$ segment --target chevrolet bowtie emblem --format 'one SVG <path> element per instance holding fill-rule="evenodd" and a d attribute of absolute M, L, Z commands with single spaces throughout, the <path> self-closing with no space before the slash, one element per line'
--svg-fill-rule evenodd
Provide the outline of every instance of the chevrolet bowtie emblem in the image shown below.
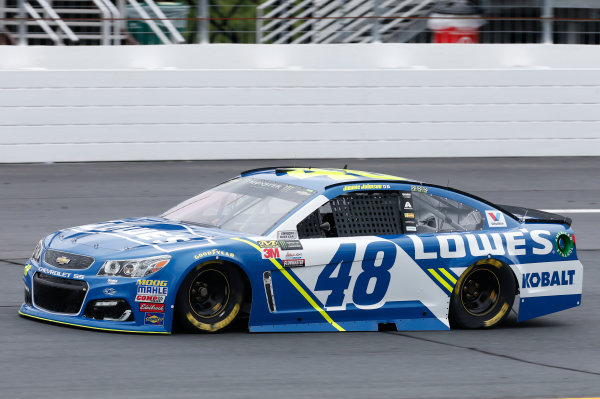
<path fill-rule="evenodd" d="M 59 264 L 63 265 L 68 264 L 71 260 L 63 256 L 60 257 L 56 259 Z"/>

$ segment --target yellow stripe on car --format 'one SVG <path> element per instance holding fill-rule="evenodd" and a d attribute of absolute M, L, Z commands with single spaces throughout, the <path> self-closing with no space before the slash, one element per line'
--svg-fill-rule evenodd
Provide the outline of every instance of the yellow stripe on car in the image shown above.
<path fill-rule="evenodd" d="M 334 321 L 325 310 L 320 307 L 304 289 L 289 273 L 276 259 L 271 258 L 270 260 L 276 267 L 287 279 L 308 302 L 312 307 L 316 310 L 324 317 L 326 321 L 339 331 L 345 331 L 345 329 L 343 328 Z M 260 247 L 252 242 L 244 239 L 238 238 L 231 238 L 238 241 L 243 242 L 253 247 L 257 250 L 262 253 Z"/>
<path fill-rule="evenodd" d="M 448 280 L 452 282 L 453 285 L 455 285 L 457 281 L 456 278 L 445 269 L 443 268 L 439 268 L 440 271 L 445 275 Z"/>
<path fill-rule="evenodd" d="M 443 286 L 450 292 L 452 292 L 453 288 L 449 283 L 445 280 L 433 269 L 428 269 L 428 272 Z"/>

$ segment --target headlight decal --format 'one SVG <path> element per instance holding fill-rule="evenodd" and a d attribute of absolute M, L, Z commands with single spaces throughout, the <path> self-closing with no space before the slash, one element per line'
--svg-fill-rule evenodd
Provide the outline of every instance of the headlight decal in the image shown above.
<path fill-rule="evenodd" d="M 146 277 L 160 270 L 168 264 L 171 258 L 168 254 L 163 256 L 137 259 L 119 260 L 109 260 L 105 262 L 98 273 L 99 276 L 114 276 L 136 278 Z"/>

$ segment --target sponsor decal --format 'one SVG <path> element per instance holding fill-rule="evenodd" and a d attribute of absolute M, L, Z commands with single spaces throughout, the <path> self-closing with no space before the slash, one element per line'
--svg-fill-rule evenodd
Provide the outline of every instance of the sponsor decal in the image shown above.
<path fill-rule="evenodd" d="M 194 258 L 197 259 L 208 256 L 224 256 L 228 257 L 235 258 L 235 254 L 230 252 L 223 251 L 215 249 L 205 251 L 195 255 Z"/>
<path fill-rule="evenodd" d="M 573 251 L 575 245 L 574 244 L 573 236 L 565 231 L 561 231 L 556 234 L 555 239 L 555 244 L 554 246 L 558 254 L 563 257 L 568 257 Z"/>
<path fill-rule="evenodd" d="M 259 247 L 262 248 L 275 248 L 279 247 L 279 242 L 275 240 L 262 240 L 264 241 L 259 241 L 257 242 Z"/>
<path fill-rule="evenodd" d="M 59 257 L 56 260 L 59 264 L 64 265 L 68 264 L 71 260 L 70 259 L 63 256 Z"/>
<path fill-rule="evenodd" d="M 284 267 L 292 268 L 295 267 L 304 267 L 305 265 L 305 259 L 284 259 L 286 260 L 282 260 L 283 266 Z"/>
<path fill-rule="evenodd" d="M 493 210 L 486 210 L 485 212 L 487 221 L 490 228 L 491 227 L 507 227 L 506 221 L 502 212 Z"/>
<path fill-rule="evenodd" d="M 280 240 L 298 240 L 298 232 L 296 231 L 278 231 L 277 234 L 277 239 Z"/>
<path fill-rule="evenodd" d="M 32 267 L 32 265 L 31 264 L 27 264 L 26 266 L 25 264 L 24 271 L 24 275 L 27 275 L 29 271 Z"/>
<path fill-rule="evenodd" d="M 406 231 L 416 232 L 417 230 L 416 226 L 406 226 Z"/>
<path fill-rule="evenodd" d="M 411 191 L 418 192 L 427 193 L 428 191 L 428 187 L 419 186 L 415 185 L 411 185 Z"/>
<path fill-rule="evenodd" d="M 164 313 L 165 306 L 164 303 L 140 303 L 139 308 L 140 312 L 153 312 Z"/>
<path fill-rule="evenodd" d="M 407 218 L 414 219 L 415 216 L 414 213 L 404 213 L 404 217 Z"/>
<path fill-rule="evenodd" d="M 82 279 L 84 279 L 84 275 L 80 274 L 73 274 L 73 278 L 76 279 L 84 280 Z"/>
<path fill-rule="evenodd" d="M 106 295 L 113 296 L 117 294 L 117 290 L 113 288 L 105 288 L 103 291 L 104 294 Z"/>
<path fill-rule="evenodd" d="M 415 250 L 414 260 L 443 258 L 448 259 L 466 257 L 468 252 L 473 257 L 513 255 L 549 255 L 553 249 L 553 243 L 550 239 L 551 233 L 546 230 L 534 230 L 529 232 L 517 231 L 512 231 L 504 233 L 458 234 L 448 234 L 436 236 L 437 243 L 435 247 L 426 249 L 421 237 L 413 235 L 408 236 L 413 242 Z M 534 243 L 530 246 L 526 246 L 526 232 Z"/>
<path fill-rule="evenodd" d="M 279 258 L 280 256 L 280 249 L 278 248 L 264 248 L 261 250 L 262 254 L 262 259 L 270 259 Z"/>
<path fill-rule="evenodd" d="M 137 294 L 135 298 L 135 302 L 139 302 L 158 303 L 164 303 L 167 296 L 163 295 L 153 295 L 141 294 Z"/>
<path fill-rule="evenodd" d="M 573 281 L 575 273 L 575 270 L 566 270 L 561 271 L 548 272 L 534 273 L 524 273 L 523 275 L 522 288 L 531 288 L 555 286 L 573 285 Z"/>
<path fill-rule="evenodd" d="M 168 293 L 168 287 L 154 286 L 139 286 L 137 289 L 137 293 L 140 294 L 144 294 L 163 295 L 167 295 Z"/>
<path fill-rule="evenodd" d="M 405 198 L 409 199 L 412 198 L 412 193 L 402 193 L 402 197 Z"/>
<path fill-rule="evenodd" d="M 71 273 L 53 270 L 45 267 L 38 267 L 38 271 L 39 271 L 43 273 L 59 277 L 65 278 L 69 278 L 71 277 Z"/>
<path fill-rule="evenodd" d="M 390 185 L 386 184 L 373 184 L 366 183 L 362 184 L 357 184 L 345 186 L 342 191 L 361 190 L 371 190 L 386 189 L 390 189 Z"/>
<path fill-rule="evenodd" d="M 302 258 L 302 252 L 292 251 L 286 251 L 284 257 L 284 258 L 289 259 L 298 259 Z"/>
<path fill-rule="evenodd" d="M 137 285 L 140 286 L 151 286 L 162 287 L 166 287 L 168 283 L 166 280 L 143 280 L 143 279 L 137 281 Z"/>
<path fill-rule="evenodd" d="M 147 325 L 153 325 L 160 326 L 164 325 L 164 314 L 156 313 L 146 313 L 144 319 L 144 324 Z"/>
<path fill-rule="evenodd" d="M 113 285 L 118 283 L 118 280 L 116 279 L 110 279 L 110 277 L 107 281 L 107 283 Z"/>
<path fill-rule="evenodd" d="M 408 201 L 406 201 L 404 205 L 404 209 L 413 209 L 413 208 L 410 202 Z"/>
<path fill-rule="evenodd" d="M 165 280 L 137 280 L 137 294 L 168 295 L 168 289 L 167 284 L 169 283 Z"/>
<path fill-rule="evenodd" d="M 304 248 L 299 240 L 289 240 L 287 241 L 279 241 L 279 247 L 284 250 L 301 250 Z"/>

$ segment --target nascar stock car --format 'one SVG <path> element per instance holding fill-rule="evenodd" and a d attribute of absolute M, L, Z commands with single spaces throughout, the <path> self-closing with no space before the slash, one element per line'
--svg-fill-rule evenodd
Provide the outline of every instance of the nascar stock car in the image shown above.
<path fill-rule="evenodd" d="M 513 310 L 520 321 L 581 305 L 583 265 L 578 261 L 570 218 L 520 207 L 499 206 L 458 190 L 387 175 L 342 169 L 293 168 L 281 167 L 251 170 L 179 204 L 158 217 L 131 218 L 64 229 L 42 238 L 24 269 L 25 301 L 18 312 L 23 316 L 70 325 L 123 332 L 170 333 L 174 327 L 214 333 L 236 323 L 247 322 L 250 332 L 291 331 L 369 331 L 387 328 L 402 330 L 442 330 L 451 328 L 487 328 L 499 325 Z"/>

